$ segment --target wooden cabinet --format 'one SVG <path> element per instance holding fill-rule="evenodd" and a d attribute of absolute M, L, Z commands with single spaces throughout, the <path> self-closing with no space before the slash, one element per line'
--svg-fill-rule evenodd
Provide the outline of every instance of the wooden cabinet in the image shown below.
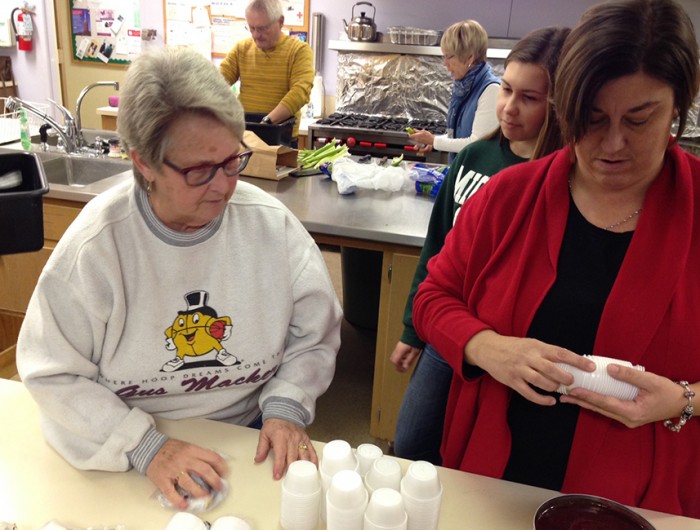
<path fill-rule="evenodd" d="M 389 358 L 403 331 L 403 314 L 415 271 L 418 262 L 420 249 L 416 248 L 414 253 L 384 251 L 375 362 L 375 366 L 372 399 L 372 415 L 369 434 L 377 438 L 393 441 L 396 422 L 402 399 L 412 371 L 405 373 L 398 373 Z"/>
<path fill-rule="evenodd" d="M 14 347 L 24 314 L 41 272 L 56 244 L 67 228 L 77 216 L 84 204 L 45 198 L 43 205 L 44 227 L 44 247 L 35 252 L 0 256 L 0 377 L 12 377 L 16 372 L 14 360 Z"/>
<path fill-rule="evenodd" d="M 106 107 L 100 107 L 96 109 L 97 115 L 100 116 L 101 124 L 100 122 L 101 129 L 106 130 L 111 130 L 116 131 L 117 127 L 117 122 L 118 108 L 108 106 Z"/>

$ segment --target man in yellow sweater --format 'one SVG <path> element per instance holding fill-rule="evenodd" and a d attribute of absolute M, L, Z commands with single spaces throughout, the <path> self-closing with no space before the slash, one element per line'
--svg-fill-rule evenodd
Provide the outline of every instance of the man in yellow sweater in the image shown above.
<path fill-rule="evenodd" d="M 220 71 L 229 84 L 233 84 L 240 79 L 240 100 L 246 112 L 264 113 L 263 123 L 280 123 L 293 116 L 297 117 L 291 137 L 296 145 L 301 108 L 308 103 L 314 78 L 313 55 L 311 47 L 306 43 L 290 37 L 282 32 L 284 21 L 283 11 L 279 0 L 253 0 L 246 6 L 245 15 L 248 29 L 253 37 L 238 42 L 227 55 L 220 65 Z"/>

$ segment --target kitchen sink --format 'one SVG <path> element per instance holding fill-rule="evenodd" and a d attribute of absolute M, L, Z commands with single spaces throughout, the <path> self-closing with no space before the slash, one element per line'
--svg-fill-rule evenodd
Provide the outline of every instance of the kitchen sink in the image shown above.
<path fill-rule="evenodd" d="M 49 184 L 59 184 L 73 186 L 86 186 L 121 173 L 131 170 L 132 166 L 131 161 L 103 158 L 87 158 L 71 156 L 61 156 L 42 161 L 45 173 Z"/>

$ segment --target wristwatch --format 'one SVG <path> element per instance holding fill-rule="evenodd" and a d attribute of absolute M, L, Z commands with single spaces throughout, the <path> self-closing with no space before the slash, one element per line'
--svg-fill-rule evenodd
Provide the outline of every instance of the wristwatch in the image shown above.
<path fill-rule="evenodd" d="M 261 119 L 261 123 L 270 124 L 272 123 L 272 121 L 269 116 L 268 114 Z"/>

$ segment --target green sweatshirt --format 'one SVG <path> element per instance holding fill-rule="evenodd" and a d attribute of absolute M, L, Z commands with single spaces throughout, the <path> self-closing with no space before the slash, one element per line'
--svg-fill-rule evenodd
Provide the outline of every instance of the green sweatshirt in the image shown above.
<path fill-rule="evenodd" d="M 411 289 L 406 304 L 403 321 L 405 328 L 400 340 L 405 343 L 421 349 L 425 344 L 418 336 L 413 326 L 412 314 L 414 297 L 419 285 L 427 275 L 427 262 L 440 251 L 444 244 L 445 238 L 452 227 L 462 204 L 490 179 L 492 175 L 509 166 L 527 161 L 511 152 L 509 142 L 495 138 L 475 142 L 462 149 L 451 165 L 436 198 L 431 215 L 426 238 L 414 276 Z"/>

